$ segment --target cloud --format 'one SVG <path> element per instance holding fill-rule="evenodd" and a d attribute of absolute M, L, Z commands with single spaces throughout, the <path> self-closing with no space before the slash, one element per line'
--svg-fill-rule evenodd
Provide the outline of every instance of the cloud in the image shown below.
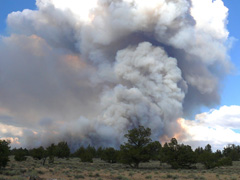
<path fill-rule="evenodd" d="M 109 144 L 117 146 L 124 140 L 123 136 L 128 129 L 142 125 L 153 128 L 153 138 L 157 140 L 161 136 L 171 136 L 182 131 L 181 126 L 175 121 L 184 115 L 190 114 L 200 107 L 205 106 L 212 106 L 220 102 L 219 88 L 223 79 L 232 67 L 227 53 L 228 31 L 226 27 L 228 11 L 221 0 L 214 1 L 210 0 L 199 1 L 195 0 L 181 0 L 177 1 L 161 0 L 118 0 L 92 0 L 87 2 L 71 0 L 66 4 L 63 0 L 36 0 L 37 10 L 25 10 L 9 14 L 7 21 L 10 32 L 10 37 L 1 37 L 0 44 L 0 108 L 8 110 L 12 120 L 7 122 L 9 126 L 15 122 L 15 126 L 25 128 L 22 136 L 19 140 L 23 146 L 47 145 L 52 142 L 68 140 L 74 149 L 81 144 L 92 144 L 96 146 Z"/>
<path fill-rule="evenodd" d="M 204 146 L 208 143 L 212 145 L 213 149 L 223 149 L 226 145 L 231 144 L 240 144 L 240 134 L 238 133 L 240 129 L 240 106 L 223 106 L 218 109 L 212 109 L 211 111 L 199 114 L 196 115 L 195 120 L 190 120 L 180 119 L 179 122 L 185 130 L 187 134 L 185 139 L 183 141 L 194 146 L 195 148 L 199 146 Z"/>

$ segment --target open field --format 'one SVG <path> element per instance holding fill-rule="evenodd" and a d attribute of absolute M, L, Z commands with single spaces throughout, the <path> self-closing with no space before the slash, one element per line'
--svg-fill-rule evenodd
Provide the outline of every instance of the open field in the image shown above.
<path fill-rule="evenodd" d="M 138 180 L 151 179 L 155 180 L 168 179 L 184 180 L 182 179 L 195 180 L 202 180 L 206 179 L 213 180 L 236 180 L 240 179 L 240 162 L 234 162 L 232 167 L 224 167 L 207 170 L 200 168 L 196 170 L 174 170 L 170 169 L 165 165 L 160 166 L 159 162 L 155 162 L 145 163 L 141 164 L 140 169 L 133 169 L 121 164 L 109 164 L 97 159 L 94 160 L 94 163 L 81 163 L 79 158 L 61 159 L 55 159 L 55 164 L 48 164 L 47 162 L 45 166 L 41 166 L 41 161 L 34 160 L 30 157 L 24 162 L 16 162 L 11 155 L 10 161 L 7 166 L 5 170 L 1 171 L 0 180 L 25 180 L 30 179 L 30 176 L 35 177 L 39 177 L 45 180 L 76 180 L 74 179 L 102 180 L 106 179 L 111 180 Z"/>

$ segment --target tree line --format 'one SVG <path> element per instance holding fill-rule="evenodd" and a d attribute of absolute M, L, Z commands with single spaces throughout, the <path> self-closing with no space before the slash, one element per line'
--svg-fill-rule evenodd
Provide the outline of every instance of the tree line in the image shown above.
<path fill-rule="evenodd" d="M 100 158 L 109 163 L 122 163 L 134 168 L 138 168 L 140 163 L 144 162 L 148 162 L 151 160 L 158 161 L 161 163 L 167 163 L 174 169 L 184 168 L 185 169 L 196 168 L 196 164 L 200 163 L 204 165 L 204 167 L 208 169 L 221 166 L 231 166 L 233 161 L 238 161 L 240 158 L 240 147 L 233 144 L 223 148 L 223 151 L 218 150 L 215 152 L 212 151 L 211 145 L 206 145 L 205 148 L 199 147 L 194 150 L 189 145 L 179 144 L 176 138 L 172 138 L 170 142 L 166 143 L 162 146 L 158 141 L 152 141 L 151 137 L 151 129 L 140 126 L 129 131 L 125 136 L 128 141 L 121 145 L 119 149 L 111 147 L 104 148 L 100 147 L 96 149 L 95 147 L 89 145 L 86 147 L 81 146 L 78 150 L 73 153 L 71 153 L 67 142 L 60 142 L 57 144 L 52 144 L 46 148 L 42 147 L 31 149 L 15 148 L 10 151 L 10 141 L 0 140 L 0 169 L 5 167 L 9 160 L 9 156 L 13 154 L 15 161 L 25 161 L 28 155 L 35 159 L 40 160 L 43 166 L 48 158 L 48 163 L 54 163 L 54 157 L 63 158 L 79 157 L 82 162 L 93 162 L 93 158 Z"/>

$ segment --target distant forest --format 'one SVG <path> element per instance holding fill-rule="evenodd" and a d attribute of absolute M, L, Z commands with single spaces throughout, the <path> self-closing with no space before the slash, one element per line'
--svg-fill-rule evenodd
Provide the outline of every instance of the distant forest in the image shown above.
<path fill-rule="evenodd" d="M 157 141 L 152 142 L 151 135 L 151 129 L 140 126 L 129 131 L 125 136 L 128 141 L 121 145 L 119 149 L 116 149 L 112 147 L 103 148 L 103 147 L 96 148 L 89 145 L 86 147 L 81 147 L 75 152 L 71 153 L 67 142 L 60 142 L 57 144 L 51 144 L 48 148 L 40 147 L 32 149 L 15 148 L 10 150 L 10 142 L 5 140 L 0 140 L 0 169 L 6 167 L 9 160 L 9 156 L 12 155 L 16 161 L 25 161 L 28 155 L 35 159 L 40 160 L 43 166 L 47 163 L 54 164 L 54 158 L 69 158 L 76 157 L 80 158 L 80 161 L 92 163 L 94 158 L 100 158 L 109 163 L 122 163 L 134 168 L 138 168 L 140 163 L 152 161 L 158 161 L 161 163 L 167 163 L 174 169 L 195 169 L 197 163 L 203 164 L 206 169 L 223 166 L 231 166 L 233 161 L 238 161 L 240 158 L 240 147 L 233 144 L 226 147 L 221 151 L 219 150 L 213 152 L 210 144 L 206 145 L 205 148 L 199 147 L 194 150 L 189 145 L 179 144 L 176 138 L 172 138 L 171 141 L 162 145 Z"/>

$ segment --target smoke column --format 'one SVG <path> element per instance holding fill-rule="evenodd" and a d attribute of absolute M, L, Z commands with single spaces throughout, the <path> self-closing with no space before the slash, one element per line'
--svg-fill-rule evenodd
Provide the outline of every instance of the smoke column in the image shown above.
<path fill-rule="evenodd" d="M 60 68 L 65 69 L 68 65 L 70 73 L 66 71 L 52 73 L 61 78 L 60 94 L 64 94 L 63 87 L 74 88 L 80 84 L 83 93 L 75 93 L 74 97 L 83 107 L 73 111 L 76 115 L 71 116 L 72 112 L 68 111 L 62 119 L 55 118 L 53 122 L 54 126 L 46 126 L 42 129 L 35 128 L 36 132 L 29 135 L 25 129 L 20 141 L 24 146 L 44 145 L 66 139 L 74 149 L 81 144 L 87 144 L 109 146 L 117 146 L 124 141 L 123 135 L 130 129 L 142 125 L 152 129 L 152 137 L 155 141 L 164 136 L 171 137 L 182 131 L 181 126 L 177 123 L 177 119 L 190 114 L 202 106 L 212 106 L 220 102 L 220 93 L 221 82 L 231 67 L 227 53 L 229 39 L 226 27 L 228 10 L 221 0 L 97 0 L 80 1 L 76 0 L 68 0 L 66 4 L 65 0 L 36 0 L 38 9 L 34 11 L 30 10 L 11 13 L 8 17 L 8 25 L 12 34 L 26 38 L 34 38 L 44 42 L 49 49 L 51 58 L 46 63 L 53 62 L 51 70 L 57 71 L 55 65 L 63 57 L 65 64 Z M 75 84 L 71 84 L 72 78 L 77 79 Z M 77 114 L 80 118 L 74 118 Z"/>

